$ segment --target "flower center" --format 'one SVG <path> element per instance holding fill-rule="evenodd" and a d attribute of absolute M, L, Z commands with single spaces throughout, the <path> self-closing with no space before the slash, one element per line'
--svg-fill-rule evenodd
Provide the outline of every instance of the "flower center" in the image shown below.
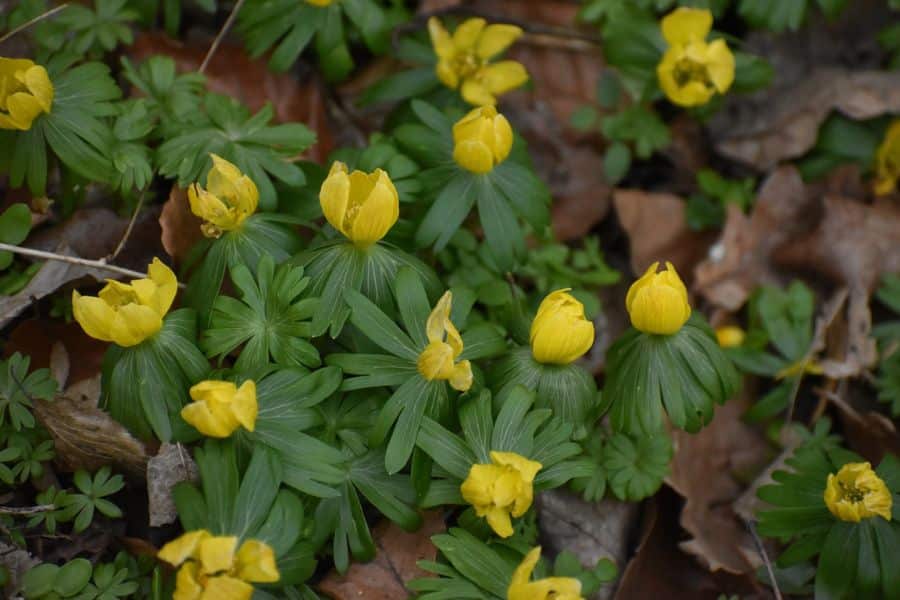
<path fill-rule="evenodd" d="M 467 78 L 473 75 L 483 67 L 485 61 L 479 57 L 473 52 L 465 52 L 457 55 L 452 62 L 452 69 L 463 79 Z"/>
<path fill-rule="evenodd" d="M 852 484 L 838 481 L 838 483 L 841 490 L 842 498 L 845 501 L 855 504 L 862 503 L 870 490 L 862 489 Z"/>
<path fill-rule="evenodd" d="M 709 76 L 706 66 L 689 58 L 682 58 L 675 63 L 673 75 L 676 82 L 679 87 L 684 87 L 693 82 L 699 82 L 706 86 L 710 86 L 711 82 Z"/>

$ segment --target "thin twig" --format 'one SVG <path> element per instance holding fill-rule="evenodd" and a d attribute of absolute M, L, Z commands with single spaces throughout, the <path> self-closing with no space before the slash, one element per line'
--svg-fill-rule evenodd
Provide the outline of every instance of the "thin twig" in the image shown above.
<path fill-rule="evenodd" d="M 0 37 L 0 44 L 6 41 L 10 38 L 24 30 L 41 21 L 54 15 L 64 9 L 68 7 L 68 3 L 66 3 L 49 10 L 19 26 Z"/>
<path fill-rule="evenodd" d="M 747 519 L 744 519 L 745 524 L 753 539 L 757 549 L 763 561 L 767 571 L 773 591 L 776 600 L 783 600 L 770 560 L 760 538 L 757 533 L 753 522 Z"/>
<path fill-rule="evenodd" d="M 39 505 L 27 507 L 16 507 L 0 506 L 0 514 L 6 514 L 18 516 L 26 516 L 40 513 L 53 511 L 57 508 L 55 504 L 46 504 L 44 505 Z"/>
<path fill-rule="evenodd" d="M 140 279 L 145 279 L 147 274 L 114 265 L 108 264 L 105 259 L 93 260 L 70 256 L 49 252 L 0 243 L 0 249 L 17 254 L 48 260 L 52 260 L 85 266 L 120 274 L 133 278 Z M 178 283 L 179 287 L 185 287 L 183 283 Z"/>
<path fill-rule="evenodd" d="M 212 57 L 215 53 L 222 40 L 230 29 L 238 13 L 244 2 L 244 0 L 237 0 L 233 8 L 226 21 L 214 40 L 198 70 L 199 73 L 203 74 Z"/>
<path fill-rule="evenodd" d="M 146 191 L 146 186 L 140 193 L 139 198 L 127 227 L 123 235 L 112 254 L 108 258 L 107 260 L 113 260 L 117 257 L 124 247 L 128 240 L 135 224 L 137 218 L 142 207 Z"/>

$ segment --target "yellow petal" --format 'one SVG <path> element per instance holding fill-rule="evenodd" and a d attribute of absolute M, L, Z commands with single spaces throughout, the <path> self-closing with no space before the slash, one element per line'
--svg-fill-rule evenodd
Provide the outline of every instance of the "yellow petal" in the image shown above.
<path fill-rule="evenodd" d="M 428 29 L 432 45 L 438 58 L 447 59 L 452 58 L 455 54 L 455 48 L 451 37 L 439 19 L 435 17 L 431 17 L 428 21 Z"/>
<path fill-rule="evenodd" d="M 234 183 L 244 175 L 238 167 L 229 161 L 213 153 L 209 153 L 213 164 L 207 175 L 207 189 L 213 194 L 217 196 L 236 196 L 235 192 Z"/>
<path fill-rule="evenodd" d="M 481 18 L 469 18 L 457 27 L 452 37 L 453 44 L 457 51 L 462 50 L 470 50 L 474 48 L 480 37 L 486 25 L 485 19 Z"/>
<path fill-rule="evenodd" d="M 452 89 L 456 89 L 459 84 L 459 75 L 449 60 L 441 59 L 436 63 L 436 74 L 439 80 L 446 86 Z"/>
<path fill-rule="evenodd" d="M 199 580 L 199 568 L 196 563 L 190 562 L 182 566 L 178 571 L 176 577 L 176 586 L 172 598 L 175 600 L 198 600 L 202 597 L 203 591 L 203 587 Z"/>
<path fill-rule="evenodd" d="M 247 380 L 237 389 L 231 406 L 233 414 L 237 421 L 246 429 L 252 432 L 255 428 L 255 423 L 258 412 L 258 405 L 255 382 L 251 380 Z"/>
<path fill-rule="evenodd" d="M 449 345 L 443 342 L 430 342 L 420 354 L 417 360 L 417 371 L 428 381 L 444 379 L 448 379 L 454 374 L 453 357 L 453 350 Z"/>
<path fill-rule="evenodd" d="M 346 235 L 343 224 L 350 199 L 350 181 L 346 165 L 336 160 L 332 165 L 328 175 L 321 187 L 319 196 L 321 208 L 326 219 L 335 229 Z"/>
<path fill-rule="evenodd" d="M 488 146 L 479 140 L 466 140 L 454 145 L 453 159 L 462 167 L 471 172 L 478 174 L 482 174 L 490 172 L 494 166 L 494 158 L 493 154 Z"/>
<path fill-rule="evenodd" d="M 204 591 L 201 600 L 250 600 L 253 595 L 253 586 L 248 583 L 234 577 L 225 575 L 209 578 Z"/>
<path fill-rule="evenodd" d="M 578 359 L 592 347 L 594 340 L 594 324 L 585 318 L 584 307 L 579 301 L 569 294 L 567 289 L 553 291 L 542 302 L 532 323 L 530 334 L 530 343 L 533 357 L 539 362 L 545 364 L 568 364 Z"/>
<path fill-rule="evenodd" d="M 204 574 L 214 574 L 223 571 L 227 571 L 231 570 L 234 562 L 237 537 L 233 536 L 216 536 L 203 539 L 199 545 L 199 558 L 201 565 L 201 569 Z"/>
<path fill-rule="evenodd" d="M 452 374 L 448 381 L 453 389 L 462 392 L 468 391 L 471 387 L 473 380 L 473 374 L 471 368 L 470 360 L 464 360 L 454 365 Z"/>
<path fill-rule="evenodd" d="M 448 289 L 438 301 L 430 314 L 426 322 L 426 331 L 427 339 L 431 342 L 439 342 L 443 341 L 445 332 L 444 325 L 449 319 L 452 306 L 452 292 Z"/>
<path fill-rule="evenodd" d="M 664 17 L 661 22 L 661 26 L 663 37 L 670 45 L 685 44 L 689 42 L 705 39 L 712 27 L 713 19 L 712 14 L 709 10 L 680 7 Z"/>
<path fill-rule="evenodd" d="M 203 402 L 193 402 L 183 407 L 180 414 L 183 419 L 207 437 L 220 438 L 228 438 L 240 424 L 231 410 L 214 410 L 210 404 Z"/>
<path fill-rule="evenodd" d="M 192 399 L 197 401 L 210 402 L 229 403 L 238 390 L 234 383 L 228 381 L 210 380 L 205 380 L 194 385 L 190 388 L 189 393 Z"/>
<path fill-rule="evenodd" d="M 511 150 L 513 144 L 514 138 L 512 127 L 504 115 L 498 113 L 493 119 L 493 127 L 494 143 L 493 147 L 494 157 L 497 164 L 503 162 L 508 156 Z"/>
<path fill-rule="evenodd" d="M 279 581 L 280 575 L 277 568 L 273 549 L 266 543 L 256 540 L 247 540 L 241 546 L 237 554 L 237 562 L 236 573 L 239 578 L 245 581 L 254 582 L 269 583 Z"/>
<path fill-rule="evenodd" d="M 502 468 L 492 464 L 473 464 L 466 479 L 461 483 L 460 490 L 462 496 L 465 501 L 474 506 L 487 506 L 492 504 L 493 498 L 493 487 L 494 483 L 503 472 Z"/>
<path fill-rule="evenodd" d="M 103 341 L 112 342 L 111 328 L 116 316 L 115 311 L 105 302 L 97 297 L 83 296 L 73 289 L 72 300 L 73 316 L 85 332 L 90 337 Z"/>
<path fill-rule="evenodd" d="M 718 39 L 709 44 L 707 50 L 706 64 L 709 77 L 716 89 L 720 93 L 725 93 L 733 83 L 735 74 L 735 65 L 734 56 L 724 40 Z"/>
<path fill-rule="evenodd" d="M 626 297 L 626 306 L 633 326 L 638 330 L 654 334 L 670 335 L 676 333 L 690 317 L 691 311 L 687 298 L 686 288 L 672 265 L 667 262 L 667 272 L 655 273 L 658 263 L 654 263 L 630 288 Z"/>
<path fill-rule="evenodd" d="M 128 304 L 118 308 L 116 315 L 111 324 L 109 332 L 113 342 L 124 347 L 134 346 L 154 335 L 162 328 L 162 318 L 150 307 L 134 304 Z"/>
<path fill-rule="evenodd" d="M 28 130 L 36 117 L 41 114 L 42 108 L 39 101 L 32 95 L 25 93 L 17 93 L 10 95 L 7 99 L 7 106 L 9 113 L 11 123 L 14 125 L 13 129 Z"/>
<path fill-rule="evenodd" d="M 489 59 L 501 53 L 511 45 L 523 34 L 523 30 L 519 27 L 513 25 L 503 24 L 494 24 L 486 27 L 477 43 L 476 53 L 483 59 Z"/>
<path fill-rule="evenodd" d="M 199 546 L 202 541 L 211 537 L 211 534 L 206 530 L 195 530 L 184 534 L 164 545 L 157 555 L 158 558 L 176 567 L 180 565 L 190 558 L 197 558 L 197 553 Z"/>
<path fill-rule="evenodd" d="M 366 247 L 382 239 L 399 218 L 399 199 L 396 189 L 387 174 L 379 168 L 375 172 L 378 178 L 368 195 L 361 205 L 352 223 L 349 238 L 361 247 Z"/>
<path fill-rule="evenodd" d="M 461 94 L 464 100 L 468 103 L 476 106 L 491 105 L 495 105 L 497 101 L 496 97 L 488 91 L 487 87 L 482 82 L 475 78 L 470 77 L 465 79 L 462 84 L 461 90 Z"/>
<path fill-rule="evenodd" d="M 542 466 L 541 462 L 533 461 L 513 452 L 491 451 L 490 455 L 493 462 L 498 465 L 511 467 L 517 471 L 525 482 L 531 483 Z"/>
<path fill-rule="evenodd" d="M 502 538 L 507 538 L 513 535 L 513 530 L 509 512 L 503 508 L 495 507 L 488 511 L 486 515 L 486 519 L 489 525 L 496 534 Z"/>
<path fill-rule="evenodd" d="M 508 60 L 494 63 L 487 66 L 479 72 L 480 81 L 490 94 L 495 96 L 500 95 L 517 88 L 521 86 L 527 82 L 529 77 L 524 65 L 516 61 Z"/>
<path fill-rule="evenodd" d="M 177 293 L 178 287 L 177 279 L 174 273 L 170 268 L 157 258 L 154 258 L 148 269 L 148 276 L 157 285 L 157 304 L 155 308 L 160 316 L 165 316 L 171 307 Z"/>

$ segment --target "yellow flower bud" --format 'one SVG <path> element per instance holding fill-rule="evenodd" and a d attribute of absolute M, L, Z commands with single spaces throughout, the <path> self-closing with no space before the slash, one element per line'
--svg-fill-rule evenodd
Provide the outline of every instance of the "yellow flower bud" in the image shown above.
<path fill-rule="evenodd" d="M 830 512 L 840 520 L 859 523 L 862 519 L 878 516 L 890 521 L 892 517 L 892 509 L 893 497 L 885 482 L 877 475 L 868 462 L 862 463 L 849 463 L 842 466 L 838 473 L 828 475 L 824 494 L 824 501 Z"/>
<path fill-rule="evenodd" d="M 511 517 L 520 517 L 530 508 L 533 498 L 533 482 L 537 472 L 543 467 L 539 462 L 533 461 L 512 452 L 490 451 L 491 464 L 476 464 L 472 466 L 467 478 L 461 485 L 460 490 L 463 498 L 475 508 L 477 516 L 485 518 L 496 534 L 504 538 L 510 537 L 513 533 Z"/>
<path fill-rule="evenodd" d="M 450 320 L 452 293 L 448 290 L 437 303 L 427 319 L 426 332 L 429 343 L 419 356 L 417 362 L 417 370 L 426 380 L 447 380 L 454 389 L 464 392 L 471 387 L 473 377 L 469 360 L 455 362 L 463 350 L 463 341 L 457 329 Z"/>
<path fill-rule="evenodd" d="M 823 367 L 815 360 L 811 358 L 809 359 L 801 359 L 783 368 L 776 373 L 775 379 L 779 380 L 797 377 L 804 374 L 815 375 L 821 375 L 824 371 Z"/>
<path fill-rule="evenodd" d="M 181 417 L 203 434 L 210 437 L 221 438 L 229 437 L 240 425 L 250 432 L 254 431 L 258 410 L 255 381 L 246 380 L 239 388 L 232 382 L 207 380 L 190 387 L 190 396 L 195 401 L 182 408 Z"/>
<path fill-rule="evenodd" d="M 88 335 L 99 340 L 116 343 L 120 346 L 127 347 L 136 345 L 157 333 L 162 328 L 163 320 L 175 298 L 178 284 L 174 272 L 155 257 L 148 269 L 148 278 L 135 280 L 128 284 L 110 280 L 97 297 L 80 295 L 77 291 L 73 291 L 72 302 L 74 317 Z"/>
<path fill-rule="evenodd" d="M 471 105 L 479 106 L 496 104 L 497 96 L 519 87 L 528 80 L 528 72 L 520 62 L 509 60 L 491 63 L 490 60 L 503 52 L 522 35 L 523 31 L 517 26 L 501 24 L 488 25 L 483 18 L 471 18 L 460 24 L 451 36 L 437 18 L 433 17 L 428 20 L 428 28 L 434 50 L 438 58 L 436 73 L 442 83 L 453 90 L 461 87 L 462 98 Z"/>
<path fill-rule="evenodd" d="M 231 600 L 251 600 L 254 589 L 251 583 L 276 583 L 280 578 L 272 548 L 263 542 L 251 539 L 245 541 L 236 552 L 237 536 L 214 536 L 207 530 L 197 530 L 186 533 L 165 545 L 158 553 L 158 558 L 176 567 L 180 567 L 177 576 L 173 600 L 196 600 L 204 598 L 227 598 Z"/>
<path fill-rule="evenodd" d="M 333 3 L 336 0 L 306 0 L 307 3 L 318 7 L 326 7 Z"/>
<path fill-rule="evenodd" d="M 665 52 L 657 68 L 658 81 L 663 91 L 672 102 L 685 107 L 704 105 L 717 93 L 724 94 L 734 81 L 735 64 L 734 56 L 724 40 L 718 39 L 708 44 L 705 40 L 711 29 L 713 17 L 709 10 L 680 7 L 662 19 L 661 26 L 663 35 L 669 47 Z"/>
<path fill-rule="evenodd" d="M 727 348 L 738 347 L 742 345 L 746 335 L 743 329 L 737 326 L 731 325 L 726 326 L 721 326 L 715 330 L 717 341 L 720 347 Z"/>
<path fill-rule="evenodd" d="M 537 547 L 529 551 L 515 571 L 507 592 L 507 600 L 583 600 L 581 593 L 581 582 L 577 578 L 565 577 L 551 577 L 530 581 L 532 573 L 540 557 L 542 547 Z"/>
<path fill-rule="evenodd" d="M 33 122 L 41 113 L 50 113 L 54 96 L 54 88 L 45 68 L 27 59 L 15 59 L 0 57 L 0 129 L 29 130 Z"/>
<path fill-rule="evenodd" d="M 453 126 L 454 149 L 453 156 L 455 161 L 464 168 L 472 172 L 482 174 L 490 171 L 505 160 L 509 154 L 513 143 L 513 131 L 507 119 L 492 106 L 482 106 L 471 111 Z"/>
<path fill-rule="evenodd" d="M 570 287 L 552 292 L 542 302 L 532 323 L 530 331 L 530 343 L 534 360 L 544 364 L 569 364 L 584 355 L 593 345 L 595 332 L 593 323 L 585 318 L 584 306 L 569 293 Z"/>
<path fill-rule="evenodd" d="M 193 213 L 204 220 L 201 230 L 206 237 L 217 238 L 225 231 L 231 231 L 239 228 L 246 218 L 253 214 L 257 209 L 259 196 L 257 186 L 233 164 L 215 154 L 211 154 L 213 165 L 207 176 L 207 189 L 205 190 L 197 184 L 191 185 L 188 190 L 189 203 Z"/>
<path fill-rule="evenodd" d="M 892 122 L 876 152 L 875 161 L 875 168 L 876 176 L 875 191 L 876 195 L 886 195 L 895 192 L 898 178 L 900 178 L 900 118 Z"/>
<path fill-rule="evenodd" d="M 666 261 L 666 271 L 656 273 L 659 263 L 655 262 L 647 270 L 642 277 L 633 283 L 626 296 L 626 306 L 633 326 L 640 331 L 653 334 L 670 335 L 676 333 L 690 317 L 691 308 L 688 302 L 687 290 L 672 264 Z"/>
<path fill-rule="evenodd" d="M 321 187 L 319 197 L 324 216 L 331 225 L 360 248 L 366 248 L 383 238 L 399 218 L 399 197 L 395 187 L 387 173 L 380 169 L 367 173 L 357 170 L 350 173 L 344 163 L 335 161 Z"/>

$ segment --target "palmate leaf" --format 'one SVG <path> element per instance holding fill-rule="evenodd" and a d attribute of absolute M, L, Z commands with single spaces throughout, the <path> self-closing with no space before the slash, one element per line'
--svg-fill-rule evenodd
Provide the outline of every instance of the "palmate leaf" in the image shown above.
<path fill-rule="evenodd" d="M 42 24 L 36 38 L 39 42 L 42 40 L 49 41 L 53 50 L 66 52 L 76 55 L 89 55 L 97 57 L 116 48 L 121 43 L 129 46 L 133 41 L 133 34 L 130 23 L 138 18 L 138 13 L 127 6 L 127 0 L 95 0 L 93 9 L 76 4 L 70 5 L 55 18 Z"/>
<path fill-rule="evenodd" d="M 301 186 L 305 180 L 303 171 L 289 160 L 309 147 L 315 140 L 315 134 L 301 123 L 269 125 L 274 113 L 269 103 L 252 117 L 248 109 L 232 98 L 208 92 L 203 99 L 205 118 L 198 122 L 181 123 L 179 128 L 157 150 L 156 158 L 161 175 L 177 178 L 178 184 L 183 187 L 202 179 L 212 164 L 209 154 L 214 153 L 236 164 L 258 187 L 260 196 L 259 202 L 261 210 L 273 210 L 278 203 L 271 177 L 293 186 Z"/>
<path fill-rule="evenodd" d="M 637 435 L 615 434 L 606 441 L 602 454 L 602 464 L 605 470 L 610 488 L 617 498 L 624 501 L 635 502 L 650 496 L 658 490 L 669 471 L 669 463 L 673 454 L 672 441 L 664 430 L 654 435 Z"/>
<path fill-rule="evenodd" d="M 51 401 L 57 389 L 57 384 L 48 369 L 37 369 L 29 374 L 30 357 L 21 355 L 17 352 L 6 361 L 0 361 L 0 426 L 10 422 L 13 429 L 18 431 L 24 428 L 34 427 L 36 421 L 31 413 L 32 399 L 38 398 Z"/>
<path fill-rule="evenodd" d="M 147 109 L 149 120 L 156 126 L 151 135 L 154 139 L 160 137 L 166 139 L 176 136 L 184 122 L 196 123 L 204 121 L 204 114 L 198 110 L 202 105 L 201 98 L 205 77 L 197 72 L 178 74 L 172 57 L 153 55 L 136 67 L 125 55 L 121 59 L 124 77 L 136 88 L 140 91 Z"/>
<path fill-rule="evenodd" d="M 437 578 L 423 578 L 410 582 L 410 588 L 421 593 L 418 597 L 424 600 L 441 600 L 446 598 L 465 599 L 499 600 L 507 597 L 507 590 L 515 568 L 514 558 L 506 558 L 507 550 L 502 557 L 497 549 L 480 540 L 464 529 L 452 528 L 445 534 L 438 534 L 431 538 L 443 557 L 449 564 L 427 561 L 419 562 L 420 566 L 441 576 Z"/>

